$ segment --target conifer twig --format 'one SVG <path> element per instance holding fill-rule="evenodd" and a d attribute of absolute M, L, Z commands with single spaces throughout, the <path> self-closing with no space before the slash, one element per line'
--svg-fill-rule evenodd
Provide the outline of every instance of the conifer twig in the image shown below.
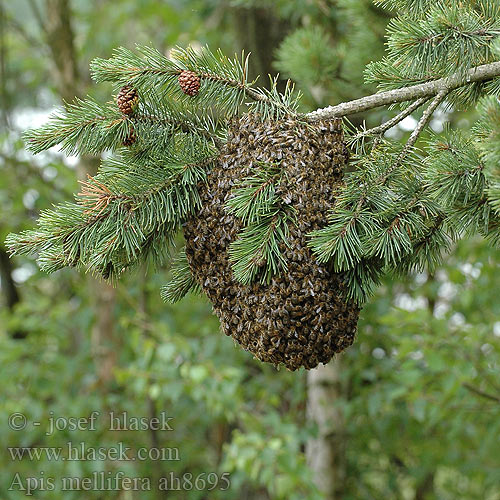
<path fill-rule="evenodd" d="M 403 120 L 403 119 L 407 117 L 426 102 L 430 99 L 428 97 L 424 97 L 417 100 L 400 113 L 391 119 L 385 122 L 378 126 L 361 132 L 355 135 L 352 139 L 355 139 L 371 135 L 376 136 L 380 136 Z"/>
<path fill-rule="evenodd" d="M 428 243 L 445 222 L 446 218 L 443 214 L 439 214 L 434 220 L 432 225 L 428 229 L 425 235 L 423 236 L 417 241 L 413 243 L 414 251 L 422 247 Z"/>
<path fill-rule="evenodd" d="M 146 114 L 137 114 L 136 116 L 132 116 L 131 121 L 148 121 L 162 123 L 166 124 L 168 126 L 178 126 L 184 133 L 197 133 L 209 140 L 212 140 L 215 145 L 219 150 L 225 144 L 217 135 L 202 127 L 197 127 L 187 121 L 182 121 L 166 118 L 168 117 L 161 117 L 145 113 Z"/>
<path fill-rule="evenodd" d="M 375 183 L 385 184 L 390 175 L 398 168 L 399 168 L 410 151 L 415 144 L 419 136 L 428 123 L 437 107 L 441 104 L 448 94 L 448 90 L 443 90 L 438 94 L 426 109 L 423 114 L 417 125 L 413 131 L 403 149 L 395 162 L 380 176 L 375 181 Z M 357 210 L 360 209 L 367 197 L 363 196 L 359 199 Z"/>
<path fill-rule="evenodd" d="M 404 102 L 425 97 L 433 97 L 444 91 L 449 92 L 467 84 L 489 80 L 500 76 L 500 61 L 490 63 L 472 68 L 467 72 L 465 78 L 462 72 L 457 72 L 450 76 L 411 86 L 378 93 L 358 99 L 319 109 L 307 114 L 306 117 L 309 121 L 315 121 L 323 119 L 331 119 L 346 116 L 376 108 L 381 106 Z"/>
<path fill-rule="evenodd" d="M 261 94 L 256 91 L 249 85 L 244 82 L 241 82 L 236 80 L 223 77 L 215 74 L 205 73 L 201 73 L 200 77 L 204 79 L 215 81 L 222 83 L 230 87 L 238 88 L 243 90 L 248 97 L 255 101 L 269 101 L 269 99 L 265 96 Z"/>
<path fill-rule="evenodd" d="M 409 138 L 397 160 L 394 166 L 395 167 L 399 166 L 413 146 L 414 146 L 419 136 L 428 123 L 437 107 L 441 104 L 446 97 L 449 92 L 448 90 L 441 90 L 438 94 L 433 100 L 430 104 L 425 110 L 421 118 Z"/>

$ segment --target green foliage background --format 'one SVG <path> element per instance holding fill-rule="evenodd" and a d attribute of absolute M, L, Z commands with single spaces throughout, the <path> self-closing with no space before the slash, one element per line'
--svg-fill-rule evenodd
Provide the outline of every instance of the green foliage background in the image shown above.
<path fill-rule="evenodd" d="M 66 270 L 50 276 L 40 273 L 31 258 L 16 258 L 13 262 L 20 300 L 12 310 L 0 303 L 0 443 L 0 499 L 21 499 L 22 493 L 8 489 L 16 472 L 27 476 L 89 476 L 93 470 L 123 470 L 130 477 L 230 472 L 232 486 L 227 492 L 174 492 L 169 497 L 183 499 L 321 499 L 305 461 L 304 445 L 316 430 L 306 422 L 306 372 L 291 373 L 261 364 L 223 337 L 205 299 L 193 295 L 173 306 L 165 305 L 158 294 L 168 275 L 141 268 L 118 284 L 112 344 L 117 360 L 111 383 L 101 384 L 91 332 L 96 322 L 96 300 L 85 276 Z M 420 274 L 402 282 L 387 281 L 363 311 L 357 342 L 342 357 L 343 397 L 330 403 L 341 406 L 345 416 L 344 437 L 348 462 L 344 499 L 500 499 L 500 381 L 500 319 L 498 254 L 478 238 L 461 241 L 435 275 Z M 364 65 L 383 56 L 384 31 L 390 15 L 367 0 L 257 2 L 210 0 L 86 2 L 74 0 L 71 5 L 78 58 L 84 81 L 88 78 L 88 62 L 95 57 L 109 57 L 113 47 L 145 43 L 165 51 L 174 44 L 203 43 L 221 47 L 226 54 L 238 53 L 248 41 L 238 28 L 242 18 L 268 17 L 284 40 L 260 38 L 260 52 L 253 53 L 255 73 L 267 62 L 263 54 L 272 54 L 272 69 L 294 79 L 304 93 L 304 111 L 367 94 L 375 89 L 362 85 Z M 77 188 L 73 163 L 54 150 L 34 158 L 26 153 L 19 134 L 36 120 L 36 111 L 49 111 L 60 104 L 47 43 L 27 0 L 2 3 L 3 86 L 3 125 L 0 135 L 0 238 L 31 226 L 39 211 L 68 198 Z M 180 462 L 72 462 L 41 460 L 12 461 L 5 446 L 64 446 L 69 440 L 89 446 L 114 446 L 121 441 L 132 448 L 156 446 L 180 448 Z M 31 423 L 55 416 L 86 416 L 95 410 L 104 415 L 111 410 L 144 417 L 164 411 L 173 418 L 173 433 L 109 432 L 103 422 L 95 432 L 60 432 L 46 437 L 44 426 L 14 433 L 6 424 L 9 414 L 23 412 Z M 157 493 L 78 492 L 38 491 L 35 498 L 164 498 Z M 467 131 L 476 117 L 454 112 L 445 118 Z M 378 125 L 386 110 L 363 116 L 370 125 Z M 34 2 L 43 14 L 46 2 Z M 110 94 L 93 96 L 105 102 Z M 408 136 L 404 129 L 397 130 L 402 138 Z M 13 340 L 15 332 L 27 337 Z"/>

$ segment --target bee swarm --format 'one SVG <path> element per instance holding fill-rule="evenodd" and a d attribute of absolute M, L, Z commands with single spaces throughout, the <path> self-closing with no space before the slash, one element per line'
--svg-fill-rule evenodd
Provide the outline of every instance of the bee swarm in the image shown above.
<path fill-rule="evenodd" d="M 328 265 L 318 264 L 307 245 L 307 234 L 326 225 L 328 212 L 334 205 L 336 188 L 342 183 L 343 172 L 348 160 L 348 153 L 343 138 L 340 121 L 321 121 L 310 125 L 290 119 L 263 122 L 250 114 L 238 119 L 234 119 L 228 132 L 228 139 L 214 168 L 209 172 L 207 182 L 200 187 L 202 209 L 185 224 L 186 253 L 192 273 L 212 303 L 225 334 L 231 337 L 262 361 L 285 366 L 292 371 L 302 366 L 309 369 L 330 361 L 334 354 L 342 351 L 353 343 L 360 309 L 344 297 L 342 275 L 330 271 Z M 289 246 L 281 247 L 289 266 L 264 285 L 257 280 L 248 286 L 234 280 L 228 253 L 229 244 L 236 239 L 241 227 L 240 220 L 226 211 L 225 206 L 233 188 L 252 172 L 252 165 L 257 162 L 277 163 L 287 171 L 278 189 L 281 199 L 296 209 L 296 223 L 289 225 Z"/>

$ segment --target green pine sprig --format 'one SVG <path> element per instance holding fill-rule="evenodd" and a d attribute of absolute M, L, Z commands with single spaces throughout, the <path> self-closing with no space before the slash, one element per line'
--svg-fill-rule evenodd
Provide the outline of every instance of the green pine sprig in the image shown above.
<path fill-rule="evenodd" d="M 156 49 L 145 46 L 137 46 L 135 51 L 122 47 L 115 50 L 111 59 L 96 58 L 91 64 L 92 77 L 96 82 L 111 81 L 118 87 L 130 84 L 145 96 L 152 91 L 158 94 L 162 100 L 171 100 L 178 103 L 183 107 L 194 107 L 200 109 L 215 107 L 221 114 L 230 116 L 236 114 L 240 105 L 244 102 L 246 92 L 251 86 L 247 79 L 248 71 L 248 61 L 243 54 L 241 60 L 228 58 L 220 51 L 214 54 L 206 46 L 197 51 L 190 47 L 186 48 L 177 47 L 170 52 L 169 58 Z M 196 97 L 185 95 L 178 83 L 178 76 L 184 69 L 197 73 L 201 79 L 201 89 Z"/>
<path fill-rule="evenodd" d="M 66 111 L 52 114 L 47 124 L 37 129 L 29 130 L 24 136 L 28 150 L 35 154 L 55 146 L 59 145 L 61 150 L 70 155 L 81 154 L 98 154 L 107 149 L 117 149 L 129 134 L 132 128 L 132 122 L 126 116 L 121 114 L 114 103 L 100 104 L 90 98 L 83 100 L 77 98 L 74 103 L 67 105 Z"/>
<path fill-rule="evenodd" d="M 97 155 L 106 150 L 120 149 L 132 130 L 137 138 L 137 144 L 133 147 L 162 152 L 173 139 L 181 133 L 192 137 L 199 142 L 205 142 L 216 147 L 220 145 L 224 139 L 210 113 L 202 117 L 191 110 L 184 110 L 172 103 L 165 103 L 158 100 L 156 104 L 142 99 L 136 112 L 131 117 L 120 113 L 115 103 L 111 102 L 102 105 L 89 98 L 85 100 L 78 99 L 72 104 L 68 105 L 66 111 L 52 114 L 48 123 L 38 129 L 30 130 L 24 136 L 29 150 L 35 154 L 58 145 L 66 154 Z"/>
<path fill-rule="evenodd" d="M 115 159 L 110 161 L 111 165 L 99 174 L 82 183 L 82 190 L 77 196 L 75 203 L 65 203 L 42 213 L 38 222 L 38 229 L 8 236 L 7 243 L 13 254 L 38 254 L 40 264 L 44 270 L 53 271 L 66 266 L 84 267 L 92 272 L 101 273 L 110 266 L 118 274 L 150 257 L 156 262 L 163 262 L 168 253 L 169 244 L 183 221 L 199 207 L 200 201 L 196 185 L 205 178 L 209 159 L 199 163 L 182 164 L 173 162 L 167 165 L 150 164 L 148 169 L 143 165 L 131 167 L 129 163 L 121 163 Z"/>
<path fill-rule="evenodd" d="M 494 0 L 466 1 L 462 2 L 417 0 L 378 0 L 379 4 L 395 9 L 399 15 L 389 22 L 388 29 L 387 56 L 380 61 L 371 63 L 366 67 L 365 78 L 367 82 L 378 84 L 381 90 L 389 90 L 425 82 L 461 72 L 464 76 L 464 82 L 468 70 L 473 67 L 495 61 L 498 56 L 497 40 L 500 35 L 500 4 Z M 463 107 L 474 105 L 485 91 L 498 92 L 498 82 L 465 85 L 447 95 L 447 102 L 451 105 Z"/>
<path fill-rule="evenodd" d="M 179 301 L 189 293 L 198 293 L 201 289 L 191 272 L 184 247 L 179 252 L 173 261 L 171 272 L 171 280 L 161 289 L 161 295 L 164 301 L 171 303 L 175 303 Z"/>
<path fill-rule="evenodd" d="M 289 210 L 277 208 L 262 216 L 256 221 L 250 223 L 241 230 L 236 240 L 231 243 L 229 250 L 229 258 L 232 264 L 235 279 L 246 286 L 259 276 L 261 283 L 268 283 L 272 277 L 280 272 L 286 272 L 288 267 L 286 259 L 283 253 L 283 246 L 288 246 L 289 224 L 293 223 L 294 219 Z"/>
<path fill-rule="evenodd" d="M 295 220 L 293 208 L 285 204 L 277 193 L 277 189 L 285 174 L 279 164 L 259 162 L 254 165 L 254 171 L 248 176 L 234 189 L 226 204 L 226 210 L 242 220 L 243 227 L 235 241 L 231 243 L 229 250 L 229 257 L 232 264 L 235 279 L 244 284 L 249 284 L 259 276 L 262 283 L 269 282 L 272 276 L 281 271 L 286 272 L 287 263 L 283 253 L 283 247 L 288 245 L 289 225 Z"/>
<path fill-rule="evenodd" d="M 252 174 L 245 178 L 237 188 L 233 190 L 230 198 L 226 203 L 226 208 L 228 212 L 233 214 L 242 220 L 243 224 L 247 224 L 258 221 L 264 216 L 271 212 L 273 206 L 276 202 L 276 188 L 280 181 L 282 173 L 282 170 L 278 164 L 271 164 L 258 161 L 255 165 L 255 170 Z"/>
<path fill-rule="evenodd" d="M 254 100 L 248 103 L 250 111 L 263 120 L 271 119 L 278 120 L 287 117 L 299 117 L 298 110 L 300 100 L 302 96 L 301 92 L 295 92 L 294 84 L 288 79 L 286 83 L 284 93 L 279 92 L 277 87 L 279 79 L 279 75 L 270 78 L 270 89 L 262 88 L 256 88 L 253 96 Z"/>

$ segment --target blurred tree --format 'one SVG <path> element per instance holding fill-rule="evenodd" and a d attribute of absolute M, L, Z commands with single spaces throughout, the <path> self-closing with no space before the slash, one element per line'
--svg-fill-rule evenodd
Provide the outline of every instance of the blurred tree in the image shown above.
<path fill-rule="evenodd" d="M 37 14 L 40 30 L 45 36 L 54 64 L 56 85 L 63 102 L 68 103 L 86 94 L 86 89 L 89 82 L 81 77 L 74 42 L 74 37 L 72 25 L 72 17 L 69 0 L 46 0 L 45 17 L 38 11 L 35 3 L 30 4 Z M 92 330 L 92 343 L 95 362 L 101 383 L 105 385 L 113 378 L 113 374 L 116 364 L 117 340 L 114 326 L 115 322 L 115 288 L 110 284 L 91 277 L 89 281 L 90 293 L 94 298 L 95 320 Z M 100 161 L 100 157 L 82 156 L 77 166 L 77 176 L 82 180 L 96 174 Z"/>

